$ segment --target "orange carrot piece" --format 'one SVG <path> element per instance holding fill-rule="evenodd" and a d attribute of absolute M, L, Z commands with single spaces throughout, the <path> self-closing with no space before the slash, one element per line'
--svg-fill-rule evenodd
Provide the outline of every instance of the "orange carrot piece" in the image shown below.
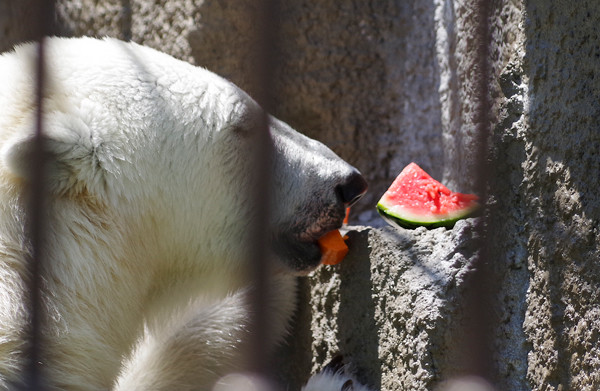
<path fill-rule="evenodd" d="M 348 252 L 348 247 L 345 242 L 338 229 L 329 232 L 319 239 L 318 242 L 322 255 L 320 263 L 328 265 L 335 265 L 341 262 Z"/>
<path fill-rule="evenodd" d="M 349 219 L 350 207 L 348 207 L 347 209 L 346 207 L 346 212 L 345 217 L 343 221 L 343 224 L 348 224 Z"/>

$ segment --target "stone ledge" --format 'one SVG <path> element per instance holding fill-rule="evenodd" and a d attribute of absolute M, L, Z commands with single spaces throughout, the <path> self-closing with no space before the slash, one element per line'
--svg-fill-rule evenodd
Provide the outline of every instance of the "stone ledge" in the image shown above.
<path fill-rule="evenodd" d="M 349 254 L 340 265 L 321 268 L 301 283 L 301 304 L 291 349 L 309 341 L 313 352 L 296 351 L 292 360 L 297 379 L 306 378 L 310 372 L 316 372 L 337 352 L 341 352 L 356 369 L 359 380 L 378 388 L 389 390 L 430 390 L 439 382 L 442 373 L 452 372 L 450 361 L 453 354 L 452 345 L 461 307 L 462 284 L 477 251 L 476 242 L 475 219 L 460 220 L 453 229 L 440 228 L 432 230 L 422 228 L 411 230 L 389 227 L 379 228 L 353 226 L 348 233 Z"/>

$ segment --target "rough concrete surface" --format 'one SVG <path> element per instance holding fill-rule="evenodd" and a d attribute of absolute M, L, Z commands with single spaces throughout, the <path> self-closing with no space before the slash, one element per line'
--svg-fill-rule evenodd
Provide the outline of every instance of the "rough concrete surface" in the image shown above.
<path fill-rule="evenodd" d="M 387 227 L 380 229 L 356 227 L 348 234 L 351 253 L 339 266 L 321 268 L 311 280 L 311 306 L 313 310 L 311 322 L 313 360 L 313 371 L 317 370 L 336 352 L 341 352 L 357 369 L 360 379 L 378 389 L 389 390 L 430 389 L 439 382 L 441 375 L 448 367 L 447 357 L 453 343 L 451 330 L 455 323 L 453 316 L 461 312 L 463 283 L 477 252 L 476 230 L 473 220 L 460 221 L 453 229 L 440 228 L 433 230 L 421 228 L 415 230 Z"/>
<path fill-rule="evenodd" d="M 524 328 L 530 347 L 527 377 L 535 390 L 592 390 L 600 388 L 600 243 L 600 200 L 597 194 L 600 183 L 600 57 L 599 3 L 594 1 L 580 1 L 575 8 L 570 1 L 547 2 L 532 1 L 526 4 L 526 12 L 532 16 L 525 25 L 526 44 L 525 71 L 528 82 L 528 110 L 527 125 L 518 137 L 524 146 L 523 179 L 520 189 L 525 202 L 524 213 L 528 252 L 527 261 L 530 279 Z"/>
<path fill-rule="evenodd" d="M 600 173 L 600 3 L 594 0 L 503 0 L 492 2 L 489 18 L 489 75 L 481 75 L 476 47 L 481 41 L 476 2 L 464 0 L 348 1 L 293 0 L 281 2 L 273 61 L 279 70 L 273 74 L 274 113 L 305 133 L 323 141 L 367 175 L 371 185 L 368 197 L 353 209 L 352 221 L 367 226 L 350 233 L 351 254 L 340 266 L 325 268 L 301 282 L 301 304 L 295 324 L 295 336 L 281 353 L 278 365 L 295 388 L 339 349 L 355 365 L 361 379 L 387 390 L 431 390 L 440 380 L 465 371 L 461 350 L 469 338 L 459 331 L 469 321 L 464 306 L 471 288 L 465 281 L 475 253 L 473 221 L 460 222 L 453 230 L 410 231 L 385 228 L 372 206 L 401 169 L 412 160 L 456 191 L 473 192 L 483 152 L 490 152 L 486 161 L 489 202 L 481 242 L 495 280 L 495 304 L 480 316 L 492 320 L 493 369 L 489 375 L 498 390 L 600 390 L 600 200 L 597 196 Z M 184 0 L 59 0 L 57 6 L 60 31 L 67 35 L 111 35 L 147 44 L 224 75 L 254 94 L 259 88 L 251 71 L 257 25 L 248 16 L 254 8 L 255 1 Z M 31 36 L 33 0 L 0 0 L 0 51 Z M 478 135 L 476 82 L 484 76 L 489 82 L 491 132 L 487 149 L 481 150 L 476 141 Z"/>

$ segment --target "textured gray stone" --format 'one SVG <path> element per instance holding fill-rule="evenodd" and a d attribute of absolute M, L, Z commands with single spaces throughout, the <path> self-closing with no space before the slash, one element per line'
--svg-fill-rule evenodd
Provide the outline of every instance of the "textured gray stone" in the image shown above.
<path fill-rule="evenodd" d="M 415 230 L 387 227 L 380 229 L 356 226 L 348 234 L 351 253 L 339 266 L 321 268 L 311 279 L 312 335 L 313 367 L 315 371 L 331 358 L 331 354 L 340 351 L 357 369 L 359 378 L 367 383 L 385 390 L 430 389 L 440 380 L 440 375 L 448 366 L 447 358 L 453 344 L 451 329 L 456 325 L 454 316 L 462 311 L 462 287 L 477 250 L 476 232 L 473 220 L 458 221 L 454 229 L 441 228 L 432 230 L 421 228 Z"/>
<path fill-rule="evenodd" d="M 550 2 L 534 1 L 526 4 L 526 12 L 532 16 L 524 26 L 526 38 L 525 74 L 528 82 L 527 124 L 516 137 L 524 146 L 523 179 L 520 190 L 524 204 L 525 232 L 527 239 L 527 262 L 530 279 L 524 328 L 530 347 L 527 377 L 535 390 L 596 389 L 600 387 L 600 324 L 598 320 L 600 308 L 600 200 L 597 195 L 600 175 L 600 130 L 598 126 L 600 115 L 600 77 L 598 65 L 600 57 L 600 32 L 597 28 L 599 3 L 592 1 L 579 2 L 575 8 L 569 1 Z"/>

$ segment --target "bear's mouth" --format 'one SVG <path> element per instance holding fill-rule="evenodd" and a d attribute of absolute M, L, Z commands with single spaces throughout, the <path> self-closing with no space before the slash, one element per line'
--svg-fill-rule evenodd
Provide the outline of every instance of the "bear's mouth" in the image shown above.
<path fill-rule="evenodd" d="M 319 215 L 305 221 L 303 224 L 297 223 L 287 227 L 287 229 L 279 230 L 280 234 L 274 239 L 274 249 L 275 253 L 283 262 L 286 268 L 296 275 L 305 275 L 316 269 L 321 264 L 321 251 L 317 241 L 325 234 L 335 229 L 339 229 L 342 225 L 343 219 L 345 215 L 345 209 L 339 208 L 332 208 Z"/>

